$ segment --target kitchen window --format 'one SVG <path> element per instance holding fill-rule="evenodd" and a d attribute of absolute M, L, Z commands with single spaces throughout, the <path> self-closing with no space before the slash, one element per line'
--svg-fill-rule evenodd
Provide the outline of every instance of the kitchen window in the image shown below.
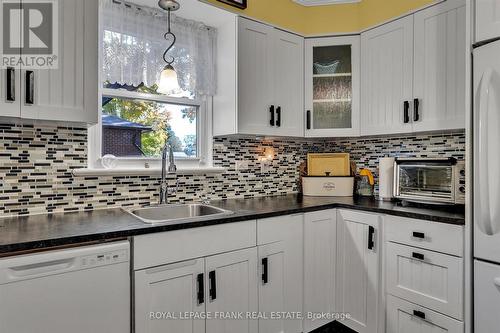
<path fill-rule="evenodd" d="M 200 168 L 210 167 L 212 142 L 211 125 L 211 111 L 212 97 L 215 93 L 215 58 L 216 30 L 199 22 L 185 19 L 172 14 L 172 30 L 178 38 L 169 55 L 175 57 L 174 67 L 178 76 L 179 86 L 165 95 L 158 92 L 159 75 L 165 64 L 162 55 L 169 43 L 163 38 L 167 22 L 166 13 L 158 9 L 137 6 L 127 3 L 114 0 L 102 0 L 101 5 L 101 58 L 100 88 L 101 94 L 100 122 L 89 131 L 89 160 L 90 168 L 110 167 L 109 163 L 102 163 L 104 155 L 107 161 L 112 154 L 113 166 L 117 168 L 143 169 L 159 167 L 162 150 L 166 143 L 172 146 L 178 167 Z"/>

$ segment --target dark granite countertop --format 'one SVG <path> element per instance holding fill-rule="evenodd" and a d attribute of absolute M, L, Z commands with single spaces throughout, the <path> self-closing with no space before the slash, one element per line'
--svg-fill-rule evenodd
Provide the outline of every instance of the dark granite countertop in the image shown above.
<path fill-rule="evenodd" d="M 211 204 L 235 212 L 234 214 L 221 217 L 209 218 L 192 223 L 185 223 L 152 225 L 146 224 L 119 208 L 79 212 L 4 218 L 0 219 L 0 255 L 6 255 L 16 252 L 50 248 L 80 243 L 96 242 L 144 234 L 242 221 L 334 208 L 345 208 L 419 219 L 443 223 L 462 225 L 466 222 L 463 213 L 452 212 L 437 208 L 427 208 L 403 207 L 395 203 L 377 201 L 373 199 L 359 198 L 307 197 L 296 195 L 281 196 L 244 199 L 231 199 L 211 202 Z"/>

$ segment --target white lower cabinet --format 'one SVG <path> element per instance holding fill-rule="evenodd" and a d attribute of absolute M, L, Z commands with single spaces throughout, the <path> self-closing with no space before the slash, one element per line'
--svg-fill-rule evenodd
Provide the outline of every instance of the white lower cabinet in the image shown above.
<path fill-rule="evenodd" d="M 278 242 L 258 247 L 259 268 L 259 287 L 258 291 L 259 299 L 259 312 L 266 314 L 266 319 L 259 319 L 259 333 L 272 333 L 285 332 L 286 319 L 277 320 L 270 317 L 271 313 L 280 311 L 284 311 L 286 305 L 285 284 L 285 248 L 283 242 Z"/>
<path fill-rule="evenodd" d="M 257 287 L 257 248 L 251 248 L 243 250 L 214 256 L 206 258 L 206 270 L 207 274 L 206 283 L 207 298 L 206 303 L 206 309 L 208 313 L 221 313 L 229 315 L 238 314 L 256 313 L 258 310 Z M 247 317 L 242 318 L 221 318 L 207 319 L 206 324 L 206 333 L 258 333 L 257 321 Z"/>
<path fill-rule="evenodd" d="M 442 333 L 446 332 L 453 333 L 463 333 L 463 323 L 433 311 L 393 296 L 389 295 L 387 299 L 387 333 Z"/>
<path fill-rule="evenodd" d="M 326 324 L 334 320 L 326 319 L 320 319 L 314 320 L 308 318 L 308 314 L 334 313 L 336 311 L 335 302 L 336 297 L 335 288 L 335 270 L 337 253 L 336 242 L 336 210 L 326 210 L 304 214 L 304 313 L 305 317 L 304 324 L 304 332 L 309 332 Z"/>
<path fill-rule="evenodd" d="M 228 317 L 240 313 L 245 315 L 250 312 L 257 312 L 258 303 L 257 298 L 257 250 L 253 248 L 231 252 L 204 258 L 189 260 L 183 262 L 141 270 L 135 272 L 135 333 L 173 332 L 178 333 L 230 333 L 234 332 L 249 333 L 258 333 L 257 321 L 245 318 Z M 206 321 L 203 317 L 204 313 L 212 315 Z"/>
<path fill-rule="evenodd" d="M 391 294 L 447 315 L 457 319 L 463 319 L 463 262 L 462 258 L 388 242 L 387 247 L 387 291 Z"/>
<path fill-rule="evenodd" d="M 388 216 L 386 220 L 385 236 L 386 242 L 386 266 L 385 279 L 387 291 L 386 317 L 387 333 L 412 332 L 464 332 L 464 319 L 464 261 L 462 257 L 464 245 L 463 227 L 441 223 Z"/>
<path fill-rule="evenodd" d="M 304 283 L 303 274 L 303 236 L 304 214 L 291 215 L 257 220 L 258 268 L 258 278 L 259 312 L 266 315 L 266 318 L 259 318 L 259 333 L 298 333 L 303 332 L 301 319 L 296 317 L 296 313 L 302 313 L 303 307 L 303 287 Z"/>
<path fill-rule="evenodd" d="M 379 215 L 343 210 L 339 210 L 337 216 L 337 247 L 338 251 L 337 258 L 337 311 L 350 315 L 342 323 L 359 333 L 370 333 L 378 331 L 381 290 L 380 285 L 381 263 L 380 220 Z"/>
<path fill-rule="evenodd" d="M 143 270 L 135 272 L 135 333 L 161 333 L 165 332 L 188 333 L 205 333 L 205 321 L 197 319 L 187 319 L 177 320 L 172 317 L 162 317 L 162 312 L 177 316 L 181 313 L 200 313 L 205 311 L 204 292 L 204 282 L 205 265 L 203 258 Z"/>

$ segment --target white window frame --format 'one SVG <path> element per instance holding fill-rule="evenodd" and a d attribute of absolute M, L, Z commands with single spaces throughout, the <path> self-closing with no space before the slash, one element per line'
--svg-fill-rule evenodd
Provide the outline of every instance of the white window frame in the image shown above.
<path fill-rule="evenodd" d="M 197 125 L 197 150 L 198 156 L 194 158 L 176 158 L 175 162 L 179 170 L 186 169 L 194 169 L 198 168 L 202 169 L 211 168 L 213 164 L 212 104 L 212 97 L 207 97 L 195 99 L 183 98 L 129 91 L 117 89 L 101 88 L 99 94 L 99 106 L 101 106 L 103 96 L 110 97 L 132 99 L 139 99 L 148 101 L 198 107 L 196 123 Z M 88 169 L 103 169 L 102 160 L 102 108 L 100 107 L 98 111 L 98 123 L 90 128 L 88 134 Z M 161 158 L 157 157 L 117 157 L 117 162 L 116 169 L 132 169 L 142 170 L 150 168 L 157 169 L 161 167 Z"/>

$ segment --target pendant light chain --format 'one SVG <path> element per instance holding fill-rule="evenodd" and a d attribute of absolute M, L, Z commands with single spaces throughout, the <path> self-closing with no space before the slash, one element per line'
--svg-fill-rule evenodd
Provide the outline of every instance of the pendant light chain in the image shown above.
<path fill-rule="evenodd" d="M 170 9 L 166 12 L 168 12 L 167 18 L 168 26 L 168 30 L 164 35 L 165 40 L 169 41 L 169 39 L 172 39 L 170 44 L 165 51 L 163 55 L 163 58 L 166 63 L 170 67 L 175 60 L 174 56 L 170 56 L 171 60 L 168 60 L 167 55 L 168 57 L 168 52 L 172 49 L 176 41 L 176 37 L 174 33 L 171 32 L 171 11 Z"/>

